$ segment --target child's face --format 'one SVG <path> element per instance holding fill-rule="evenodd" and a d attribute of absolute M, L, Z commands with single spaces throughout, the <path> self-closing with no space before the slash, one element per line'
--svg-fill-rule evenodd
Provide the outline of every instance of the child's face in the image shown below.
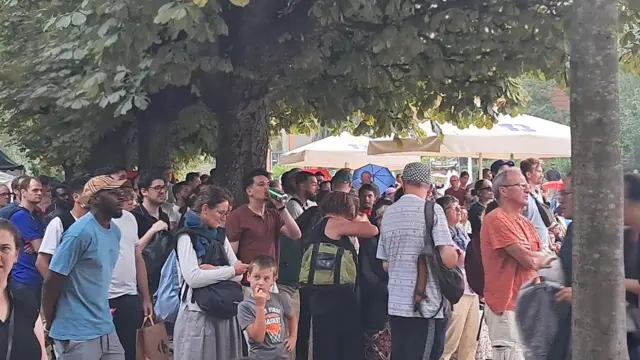
<path fill-rule="evenodd" d="M 463 209 L 461 211 L 461 222 L 465 224 L 468 219 L 468 215 L 467 210 Z"/>
<path fill-rule="evenodd" d="M 268 293 L 276 280 L 276 277 L 272 268 L 267 268 L 263 269 L 253 269 L 249 275 L 248 280 L 249 280 L 251 289 L 255 289 L 257 287 Z"/>

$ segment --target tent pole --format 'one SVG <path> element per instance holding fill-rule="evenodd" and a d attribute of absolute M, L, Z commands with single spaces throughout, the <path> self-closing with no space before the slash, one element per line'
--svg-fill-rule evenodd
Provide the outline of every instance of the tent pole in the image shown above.
<path fill-rule="evenodd" d="M 483 169 L 483 157 L 482 153 L 479 153 L 478 156 L 479 167 L 478 172 L 478 180 L 482 179 L 483 173 L 482 175 Z"/>

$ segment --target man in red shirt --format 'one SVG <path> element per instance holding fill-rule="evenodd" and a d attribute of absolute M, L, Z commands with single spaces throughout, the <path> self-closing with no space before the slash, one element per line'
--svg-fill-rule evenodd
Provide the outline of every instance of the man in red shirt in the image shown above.
<path fill-rule="evenodd" d="M 493 182 L 493 191 L 498 204 L 497 208 L 484 216 L 480 237 L 482 262 L 484 266 L 485 280 L 484 296 L 487 307 L 485 315 L 493 348 L 493 359 L 503 359 L 524 360 L 523 348 L 519 338 L 514 309 L 519 289 L 526 282 L 536 276 L 536 270 L 543 265 L 546 256 L 541 252 L 539 236 L 530 221 L 521 214 L 528 201 L 529 188 L 521 172 L 516 168 L 510 168 L 497 174 Z"/>
<path fill-rule="evenodd" d="M 464 208 L 466 207 L 467 197 L 467 193 L 466 189 L 461 186 L 460 179 L 458 175 L 451 175 L 450 180 L 449 178 L 450 183 L 450 187 L 445 191 L 445 195 L 449 195 L 455 197 L 458 201 L 461 207 Z"/>
<path fill-rule="evenodd" d="M 266 254 L 279 260 L 279 252 L 278 239 L 281 234 L 296 241 L 301 238 L 301 232 L 295 221 L 287 210 L 284 203 L 275 200 L 268 194 L 270 175 L 265 169 L 258 169 L 247 174 L 243 180 L 243 186 L 250 202 L 237 208 L 228 215 L 226 222 L 226 230 L 228 239 L 239 260 L 247 264 L 251 263 L 258 254 Z M 266 206 L 267 202 L 274 203 L 274 209 Z M 243 279 L 243 285 L 248 286 L 248 282 Z"/>

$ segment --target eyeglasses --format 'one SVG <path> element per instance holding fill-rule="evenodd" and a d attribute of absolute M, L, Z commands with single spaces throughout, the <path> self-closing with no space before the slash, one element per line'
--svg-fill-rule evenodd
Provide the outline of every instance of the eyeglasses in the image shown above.
<path fill-rule="evenodd" d="M 486 187 L 481 188 L 477 191 L 490 190 L 488 191 L 492 190 L 492 187 L 488 186 Z"/>
<path fill-rule="evenodd" d="M 510 187 L 519 187 L 523 190 L 526 190 L 528 188 L 528 184 L 526 183 L 520 183 L 516 184 L 502 185 L 501 187 L 509 188 Z"/>
<path fill-rule="evenodd" d="M 157 192 L 164 192 L 168 189 L 167 188 L 166 186 L 165 186 L 160 185 L 156 186 L 150 188 Z"/>

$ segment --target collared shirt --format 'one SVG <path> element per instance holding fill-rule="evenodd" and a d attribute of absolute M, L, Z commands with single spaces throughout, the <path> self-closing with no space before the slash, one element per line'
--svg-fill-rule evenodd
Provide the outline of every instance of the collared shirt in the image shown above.
<path fill-rule="evenodd" d="M 284 222 L 280 213 L 277 209 L 265 208 L 264 212 L 262 216 L 254 212 L 246 205 L 242 205 L 231 212 L 227 218 L 226 223 L 227 236 L 230 243 L 238 243 L 238 259 L 247 264 L 254 260 L 256 255 L 261 254 L 266 254 L 272 256 L 278 260 L 279 256 L 276 250 L 276 243 Z"/>
<path fill-rule="evenodd" d="M 425 201 L 417 196 L 410 194 L 406 194 L 388 208 L 383 216 L 377 253 L 377 258 L 389 262 L 388 305 L 388 314 L 393 316 L 410 317 L 418 318 L 423 317 L 419 312 L 414 312 L 414 295 L 417 278 L 417 269 L 418 257 L 425 253 L 425 239 L 426 225 L 424 213 Z M 443 318 L 443 310 L 440 306 L 443 298 L 432 269 L 433 264 L 428 263 L 428 273 L 425 291 L 428 300 L 421 302 L 422 313 L 427 317 Z M 435 204 L 432 236 L 436 246 L 454 246 L 446 219 L 444 211 L 440 205 Z"/>

